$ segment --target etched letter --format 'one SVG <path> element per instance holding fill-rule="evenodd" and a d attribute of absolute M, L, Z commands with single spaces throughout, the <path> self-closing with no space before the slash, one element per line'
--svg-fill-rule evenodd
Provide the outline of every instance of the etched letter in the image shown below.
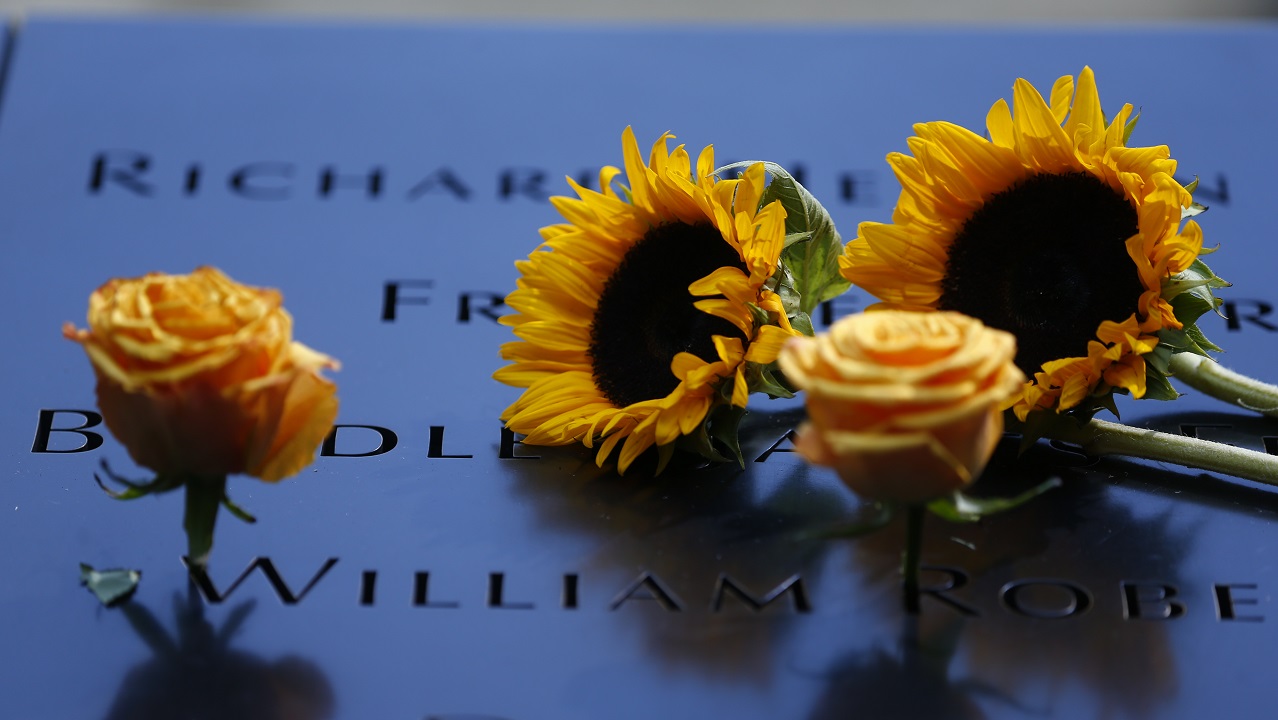
<path fill-rule="evenodd" d="M 540 455 L 521 455 L 515 453 L 515 445 L 522 443 L 515 439 L 515 434 L 509 428 L 501 427 L 501 437 L 499 449 L 499 459 L 506 459 L 529 460 L 540 459 Z"/>
<path fill-rule="evenodd" d="M 441 187 L 461 200 L 467 200 L 471 191 L 450 169 L 444 167 L 426 177 L 409 190 L 407 197 L 410 201 L 414 200 Z"/>
<path fill-rule="evenodd" d="M 414 297 L 400 297 L 400 286 L 429 289 L 433 287 L 433 279 L 411 279 L 409 280 L 395 280 L 387 281 L 384 286 L 384 294 L 382 314 L 382 322 L 394 322 L 397 317 L 397 307 L 402 304 L 429 305 L 429 297 L 425 295 Z"/>
<path fill-rule="evenodd" d="M 504 600 L 504 573 L 496 572 L 489 574 L 488 602 L 487 604 L 490 608 L 513 609 L 534 609 L 534 604 L 530 602 L 518 602 L 506 603 Z"/>
<path fill-rule="evenodd" d="M 741 587 L 726 573 L 721 573 L 716 583 L 711 602 L 711 611 L 721 612 L 725 595 L 730 594 L 743 602 L 754 611 L 758 612 L 783 594 L 790 594 L 792 610 L 799 613 L 809 613 L 811 609 L 801 577 L 797 574 L 788 578 L 761 598 L 757 598 Z"/>
<path fill-rule="evenodd" d="M 851 171 L 839 174 L 839 195 L 844 204 L 866 205 L 873 204 L 872 190 L 874 185 L 872 173 L 863 171 Z"/>
<path fill-rule="evenodd" d="M 779 447 L 784 443 L 792 444 L 796 438 L 796 434 L 794 430 L 790 430 L 775 442 L 759 456 L 754 461 L 760 463 L 765 462 L 773 453 L 780 452 L 784 452 L 789 453 L 794 451 L 793 447 Z"/>
<path fill-rule="evenodd" d="M 952 597 L 948 593 L 963 587 L 968 583 L 969 577 L 965 571 L 954 567 L 944 566 L 921 565 L 919 570 L 927 572 L 936 572 L 945 574 L 947 578 L 941 585 L 932 585 L 920 586 L 920 596 L 928 595 L 948 605 L 962 615 L 971 616 L 978 616 L 978 612 L 970 606 Z"/>
<path fill-rule="evenodd" d="M 1278 331 L 1278 327 L 1262 318 L 1271 314 L 1274 308 L 1270 303 L 1259 300 L 1225 300 L 1222 306 L 1222 311 L 1226 318 L 1226 326 L 1228 331 L 1238 331 L 1242 329 L 1242 322 L 1246 321 L 1269 332 Z M 1240 315 L 1238 308 L 1240 303 L 1245 303 L 1254 307 L 1252 314 Z"/>
<path fill-rule="evenodd" d="M 414 578 L 414 586 L 413 605 L 420 607 L 451 609 L 459 607 L 459 603 L 455 601 L 430 602 L 429 597 L 429 573 L 420 571 L 415 573 Z"/>
<path fill-rule="evenodd" d="M 84 410 L 64 409 L 42 409 L 39 413 L 36 433 L 31 452 L 36 453 L 75 453 L 95 450 L 103 444 L 103 435 L 86 430 L 102 423 L 102 416 L 96 412 Z M 83 445 L 70 449 L 51 449 L 49 445 L 50 435 L 55 432 L 75 433 L 84 438 Z M 84 418 L 84 423 L 74 428 L 52 428 L 56 413 L 75 413 Z"/>
<path fill-rule="evenodd" d="M 668 611 L 682 611 L 682 603 L 656 576 L 644 570 L 631 584 L 614 598 L 610 606 L 610 610 L 616 610 L 624 603 L 629 600 L 654 600 L 663 608 Z"/>
<path fill-rule="evenodd" d="M 140 177 L 150 169 L 150 157 L 142 153 L 134 151 L 111 151 L 99 153 L 93 160 L 88 189 L 91 194 L 100 194 L 107 183 L 114 183 L 138 195 L 150 197 L 153 193 L 153 187 Z M 124 156 L 124 160 L 119 164 L 110 161 L 109 157 L 114 155 Z"/>
<path fill-rule="evenodd" d="M 1186 608 L 1181 601 L 1173 599 L 1178 593 L 1177 587 L 1171 585 L 1158 583 L 1147 584 L 1122 582 L 1124 619 L 1151 619 L 1158 620 L 1173 619 L 1183 616 Z"/>
<path fill-rule="evenodd" d="M 335 424 L 325 438 L 322 445 L 320 455 L 328 457 L 367 457 L 387 453 L 397 446 L 397 436 L 391 429 L 377 426 L 352 424 Z M 338 431 L 343 428 L 358 428 L 375 431 L 379 436 L 379 444 L 372 451 L 358 452 L 337 452 L 336 447 L 336 442 Z"/>
<path fill-rule="evenodd" d="M 332 567 L 337 564 L 338 558 L 328 558 L 321 568 L 298 594 L 294 594 L 284 581 L 269 558 L 257 556 L 224 593 L 220 593 L 209 577 L 204 566 L 191 563 L 189 558 L 183 557 L 182 561 L 187 568 L 190 578 L 195 584 L 204 600 L 209 603 L 216 604 L 224 602 L 254 570 L 259 568 L 283 604 L 294 605 L 301 601 Z"/>
<path fill-rule="evenodd" d="M 1198 430 L 1203 428 L 1220 429 L 1229 429 L 1233 426 L 1225 424 L 1189 424 L 1181 423 L 1180 428 L 1183 436 L 1199 439 Z"/>
<path fill-rule="evenodd" d="M 1233 596 L 1232 589 L 1257 590 L 1257 584 L 1214 584 L 1214 591 L 1219 621 L 1263 622 L 1263 616 L 1257 615 L 1236 615 L 1235 607 L 1239 605 L 1249 605 L 1254 606 L 1259 604 L 1258 598 L 1237 598 Z"/>
<path fill-rule="evenodd" d="M 1038 619 L 1061 619 L 1083 614 L 1091 607 L 1092 599 L 1087 590 L 1068 581 L 1049 579 L 1025 579 L 1006 584 L 1000 591 L 1000 598 L 1006 607 L 1014 612 L 1023 616 Z M 1050 601 L 1042 598 L 1026 598 L 1027 591 L 1032 594 L 1035 588 L 1050 588 L 1049 594 L 1059 598 L 1063 597 L 1064 601 L 1053 606 Z"/>
<path fill-rule="evenodd" d="M 335 189 L 345 186 L 350 187 L 364 187 L 369 198 L 377 198 L 380 194 L 382 184 L 383 172 L 381 168 L 375 167 L 367 175 L 340 175 L 334 167 L 329 166 L 324 168 L 321 174 L 319 186 L 319 195 L 323 198 L 329 197 Z"/>
<path fill-rule="evenodd" d="M 578 589 L 579 579 L 577 574 L 573 573 L 565 573 L 563 576 L 563 583 L 561 601 L 561 606 L 565 609 L 578 609 Z"/>
<path fill-rule="evenodd" d="M 472 315 L 479 315 L 495 322 L 504 314 L 497 309 L 505 307 L 505 299 L 503 295 L 494 292 L 478 291 L 468 291 L 459 294 L 457 322 L 463 324 L 471 323 Z M 475 301 L 482 297 L 485 302 L 481 306 Z"/>
<path fill-rule="evenodd" d="M 246 165 L 238 169 L 229 176 L 228 183 L 231 192 L 245 198 L 255 200 L 286 200 L 290 195 L 290 188 L 288 183 L 293 174 L 294 164 L 281 162 L 260 162 Z M 258 179 L 267 177 L 283 178 L 283 183 L 265 183 Z"/>
<path fill-rule="evenodd" d="M 360 589 L 360 606 L 373 606 L 375 599 L 375 592 L 377 576 L 377 571 L 373 570 L 367 570 L 362 572 Z"/>
<path fill-rule="evenodd" d="M 185 194 L 189 196 L 195 195 L 198 190 L 201 178 L 201 166 L 197 163 L 193 163 L 188 168 L 186 175 L 184 186 Z"/>
<path fill-rule="evenodd" d="M 828 328 L 840 318 L 854 313 L 859 302 L 858 298 L 854 295 L 846 293 L 820 304 L 818 321 L 822 327 Z"/>
<path fill-rule="evenodd" d="M 452 455 L 444 454 L 443 449 L 445 426 L 430 426 L 429 431 L 428 450 L 427 457 L 444 459 L 448 458 L 459 459 L 466 459 L 473 458 L 473 455 L 468 454 L 460 455 Z"/>
<path fill-rule="evenodd" d="M 546 174 L 543 170 L 534 168 L 511 168 L 503 171 L 499 178 L 499 185 L 498 196 L 505 201 L 518 194 L 537 201 L 546 201 L 551 194 L 544 187 Z"/>

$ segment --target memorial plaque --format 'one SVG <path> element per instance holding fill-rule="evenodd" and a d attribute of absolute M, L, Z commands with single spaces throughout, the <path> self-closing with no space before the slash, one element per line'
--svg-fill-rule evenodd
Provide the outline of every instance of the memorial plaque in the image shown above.
<path fill-rule="evenodd" d="M 1170 144 L 1184 182 L 1197 175 L 1213 269 L 1236 286 L 1221 292 L 1226 316 L 1201 321 L 1230 367 L 1256 377 L 1278 379 L 1273 195 L 1278 31 L 1274 26 L 1087 30 L 508 28 L 114 20 L 32 19 L 18 33 L 0 108 L 0 228 L 8 255 L 0 269 L 7 349 L 0 359 L 6 402 L 0 418 L 6 476 L 0 487 L 1 716 L 23 720 L 154 717 L 408 719 L 1027 717 L 1265 717 L 1275 703 L 1276 493 L 1260 484 L 1149 462 L 1093 459 L 1043 441 L 1022 457 L 1006 437 L 978 489 L 996 495 L 1059 475 L 1064 486 L 1013 511 L 965 526 L 928 518 L 921 614 L 903 612 L 899 574 L 902 522 L 857 540 L 824 537 L 868 510 L 830 471 L 805 466 L 787 439 L 803 415 L 801 401 L 753 400 L 743 430 L 746 467 L 679 464 L 655 479 L 641 466 L 620 478 L 581 447 L 528 447 L 502 431 L 499 415 L 518 393 L 491 380 L 510 330 L 494 322 L 540 227 L 560 221 L 547 196 L 569 193 L 565 175 L 596 184 L 600 165 L 621 165 L 620 132 L 631 124 L 643 147 L 668 129 L 695 151 L 712 142 L 721 161 L 772 159 L 798 173 L 850 240 L 860 220 L 888 220 L 898 191 L 883 155 L 904 149 L 913 123 L 943 118 L 980 130 L 989 106 L 1023 76 L 1045 90 L 1056 77 L 1093 66 L 1107 111 L 1130 101 L 1143 112 L 1134 145 Z M 207 573 L 187 573 L 181 493 L 116 503 L 93 482 L 103 459 L 124 477 L 146 476 L 98 420 L 92 372 L 81 349 L 58 335 L 64 321 L 83 324 L 87 294 L 110 277 L 186 271 L 208 263 L 249 284 L 281 288 L 300 341 L 340 359 L 338 427 L 311 467 L 278 485 L 233 476 L 228 493 L 260 519 L 252 526 L 222 514 Z M 1278 454 L 1278 424 L 1191 392 L 1173 403 L 1119 401 L 1123 421 Z M 80 564 L 142 570 L 141 584 L 130 601 L 106 610 L 77 583 Z M 815 313 L 818 328 L 872 301 L 856 289 Z"/>

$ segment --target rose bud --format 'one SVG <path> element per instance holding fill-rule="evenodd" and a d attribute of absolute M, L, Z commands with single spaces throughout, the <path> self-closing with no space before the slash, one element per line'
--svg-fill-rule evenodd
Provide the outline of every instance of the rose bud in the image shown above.
<path fill-rule="evenodd" d="M 1003 430 L 1002 408 L 1026 380 L 1014 363 L 1015 337 L 959 313 L 883 310 L 859 314 L 841 320 L 819 337 L 791 339 L 779 357 L 780 367 L 792 384 L 805 391 L 809 421 L 800 428 L 795 449 L 810 462 L 833 468 L 853 491 L 871 500 L 901 503 L 922 503 L 963 488 L 982 472 Z"/>

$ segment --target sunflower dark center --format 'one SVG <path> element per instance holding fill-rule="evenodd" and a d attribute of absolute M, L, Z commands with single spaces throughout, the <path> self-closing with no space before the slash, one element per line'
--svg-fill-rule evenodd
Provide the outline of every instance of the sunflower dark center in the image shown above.
<path fill-rule="evenodd" d="M 1102 320 L 1123 321 L 1135 311 L 1143 288 L 1136 268 L 1126 252 L 1125 241 L 1139 230 L 1136 211 L 1124 196 L 1091 174 L 1079 172 L 1063 174 L 1039 174 L 1028 178 L 991 197 L 965 223 L 951 245 L 939 307 L 976 317 L 986 324 L 1013 333 L 1018 339 L 1017 365 L 1031 377 L 1045 362 L 1060 358 L 1084 356 Z"/>
<path fill-rule="evenodd" d="M 745 270 L 736 251 L 724 241 L 720 231 L 710 225 L 673 223 L 653 228 L 628 251 L 605 284 L 592 320 L 590 353 L 595 383 L 617 408 L 667 396 L 680 382 L 670 371 L 671 360 L 680 352 L 688 352 L 710 362 L 718 359 L 711 336 L 744 337 L 734 324 L 696 309 L 693 304 L 701 298 L 690 296 L 688 286 L 721 267 L 734 266 Z"/>

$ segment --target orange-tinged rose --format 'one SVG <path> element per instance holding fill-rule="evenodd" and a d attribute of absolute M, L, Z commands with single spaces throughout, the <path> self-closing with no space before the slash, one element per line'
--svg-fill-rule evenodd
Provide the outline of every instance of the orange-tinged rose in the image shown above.
<path fill-rule="evenodd" d="M 917 504 L 965 487 L 983 470 L 1003 430 L 1002 406 L 1024 383 L 1023 373 L 1014 365 L 1015 337 L 959 313 L 883 310 L 844 318 L 819 337 L 791 339 L 778 359 L 787 379 L 805 391 L 809 422 L 800 428 L 796 448 L 809 462 L 834 468 L 850 488 L 868 499 Z"/>
<path fill-rule="evenodd" d="M 338 404 L 333 383 L 319 374 L 323 368 L 339 368 L 337 361 L 292 340 L 292 318 L 283 308 L 279 291 L 240 285 L 212 267 L 203 267 L 186 276 L 152 273 L 140 278 L 110 280 L 90 296 L 87 331 L 67 323 L 63 335 L 82 344 L 96 372 L 98 404 L 108 428 L 124 444 L 135 462 L 159 473 L 211 476 L 245 473 L 273 482 L 296 473 L 308 464 L 335 420 Z"/>

